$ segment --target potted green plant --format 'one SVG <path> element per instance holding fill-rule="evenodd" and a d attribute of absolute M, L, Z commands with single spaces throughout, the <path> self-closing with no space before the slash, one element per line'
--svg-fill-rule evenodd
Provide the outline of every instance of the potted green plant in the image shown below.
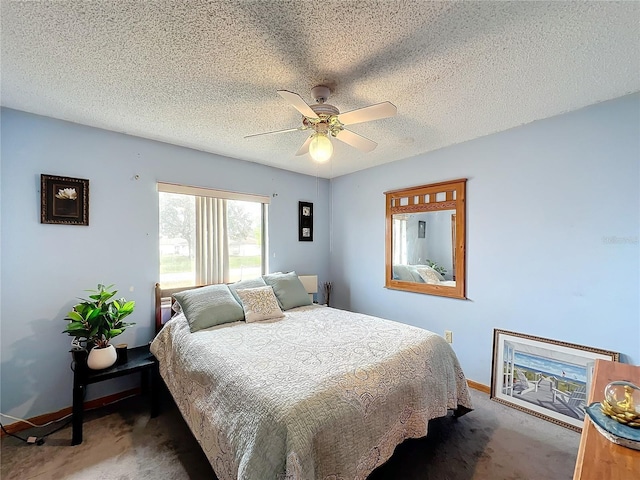
<path fill-rule="evenodd" d="M 447 270 L 442 266 L 437 264 L 437 263 L 427 259 L 426 262 L 427 265 L 443 276 L 447 273 Z"/>
<path fill-rule="evenodd" d="M 87 362 L 88 367 L 92 369 L 100 369 L 109 367 L 117 361 L 117 355 L 114 346 L 110 344 L 110 340 L 123 332 L 134 323 L 126 323 L 122 320 L 133 312 L 135 305 L 135 301 L 128 301 L 123 298 L 119 299 L 114 299 L 117 292 L 112 285 L 106 286 L 98 283 L 98 289 L 87 291 L 91 293 L 88 299 L 79 299 L 83 301 L 74 306 L 65 319 L 70 322 L 63 332 L 75 338 L 76 345 L 84 346 L 89 352 Z"/>

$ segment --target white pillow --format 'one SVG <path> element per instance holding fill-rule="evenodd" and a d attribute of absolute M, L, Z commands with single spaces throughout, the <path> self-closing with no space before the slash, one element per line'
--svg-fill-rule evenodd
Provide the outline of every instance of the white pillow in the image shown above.
<path fill-rule="evenodd" d="M 424 281 L 428 284 L 436 284 L 440 283 L 441 275 L 436 271 L 433 268 L 426 266 L 416 268 L 417 272 Z"/>
<path fill-rule="evenodd" d="M 240 299 L 243 307 L 246 321 L 248 323 L 264 320 L 284 317 L 284 314 L 280 308 L 278 301 L 271 286 L 266 286 L 257 288 L 243 289 L 238 289 L 236 292 Z"/>
<path fill-rule="evenodd" d="M 172 311 L 178 314 L 182 313 L 182 310 L 180 304 L 176 301 L 173 300 L 173 298 L 170 300 L 172 301 L 172 305 L 171 307 Z M 172 315 L 173 317 L 173 312 Z"/>

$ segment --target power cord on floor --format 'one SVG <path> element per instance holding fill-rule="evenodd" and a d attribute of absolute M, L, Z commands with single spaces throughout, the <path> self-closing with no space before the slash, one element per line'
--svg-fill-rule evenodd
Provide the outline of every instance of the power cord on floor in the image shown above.
<path fill-rule="evenodd" d="M 0 427 L 5 434 L 20 440 L 30 445 L 35 444 L 39 446 L 44 444 L 44 438 L 58 431 L 67 426 L 73 421 L 71 417 L 68 421 L 59 427 L 39 437 L 30 436 L 26 439 L 20 436 L 14 434 L 7 431 L 3 424 L 0 421 Z M 42 428 L 61 421 L 70 417 L 74 414 L 71 413 L 60 418 L 40 425 L 34 423 L 28 420 L 1 413 L 0 416 L 20 421 L 36 428 Z M 83 398 L 83 403 L 86 396 L 86 389 Z"/>
<path fill-rule="evenodd" d="M 7 431 L 2 423 L 0 423 L 0 427 L 5 434 L 20 440 L 28 444 L 35 444 L 40 445 L 44 444 L 44 438 L 39 438 L 31 436 L 25 439 L 25 438 L 19 436 L 14 434 Z"/>
<path fill-rule="evenodd" d="M 48 436 L 66 427 L 72 422 L 72 418 L 71 419 L 59 427 L 39 437 L 31 436 L 24 438 L 18 435 L 8 432 L 0 421 L 0 427 L 5 434 L 20 440 L 30 445 L 34 444 L 39 446 L 44 444 L 44 439 Z M 1 413 L 0 416 L 23 422 L 35 428 L 42 428 L 61 421 L 67 418 L 72 417 L 72 413 L 58 419 L 39 425 L 28 420 Z M 116 403 L 137 395 L 133 394 L 101 405 L 84 411 L 89 411 Z M 74 371 L 75 362 L 71 361 L 71 370 Z M 86 397 L 86 388 L 83 397 L 83 404 Z"/>
<path fill-rule="evenodd" d="M 71 413 L 60 418 L 40 425 L 31 422 L 31 421 L 17 417 L 1 413 L 0 412 L 0 416 L 8 418 L 22 422 L 27 424 L 33 427 L 40 428 L 45 427 L 63 420 L 73 415 Z"/>
<path fill-rule="evenodd" d="M 53 430 L 43 435 L 38 437 L 30 436 L 26 439 L 17 435 L 11 433 L 7 431 L 5 427 L 0 422 L 0 427 L 4 433 L 10 436 L 18 439 L 30 445 L 34 444 L 39 446 L 45 444 L 45 438 L 55 433 L 69 425 L 73 421 L 70 419 L 60 426 Z M 59 421 L 63 419 L 57 420 Z"/>
<path fill-rule="evenodd" d="M 72 418 L 59 427 L 39 437 L 31 436 L 24 438 L 7 431 L 3 424 L 0 421 L 0 427 L 5 434 L 20 440 L 30 445 L 34 444 L 39 446 L 44 444 L 46 437 L 66 427 L 72 422 Z M 72 413 L 65 416 L 59 419 L 40 425 L 35 424 L 27 420 L 0 413 L 1 416 L 21 421 L 37 428 L 41 428 L 61 421 L 72 416 Z M 84 411 L 89 411 L 116 403 L 138 395 L 133 394 L 95 407 Z M 86 396 L 86 390 L 85 392 L 85 398 Z"/>

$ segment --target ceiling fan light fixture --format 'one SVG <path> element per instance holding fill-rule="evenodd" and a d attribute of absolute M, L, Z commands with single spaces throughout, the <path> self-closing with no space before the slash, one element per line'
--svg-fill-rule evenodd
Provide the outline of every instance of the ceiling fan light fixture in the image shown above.
<path fill-rule="evenodd" d="M 311 157 L 315 162 L 322 163 L 328 161 L 331 157 L 333 153 L 333 146 L 331 140 L 323 133 L 315 133 L 309 145 L 309 153 Z"/>
<path fill-rule="evenodd" d="M 318 104 L 310 105 L 298 94 L 287 90 L 277 90 L 278 94 L 293 106 L 302 116 L 302 126 L 288 129 L 245 136 L 245 138 L 269 134 L 274 134 L 295 131 L 312 130 L 313 134 L 307 137 L 304 143 L 294 155 L 299 156 L 309 154 L 316 163 L 326 163 L 333 155 L 333 146 L 330 136 L 365 153 L 370 152 L 376 148 L 377 143 L 343 127 L 350 125 L 392 117 L 397 114 L 397 107 L 388 101 L 360 108 L 341 114 L 338 108 L 325 102 L 332 91 L 328 86 L 318 85 L 312 89 L 312 96 Z"/>

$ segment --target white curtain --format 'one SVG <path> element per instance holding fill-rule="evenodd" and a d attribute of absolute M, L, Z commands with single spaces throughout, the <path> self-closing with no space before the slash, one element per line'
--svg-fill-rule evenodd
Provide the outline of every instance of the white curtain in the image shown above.
<path fill-rule="evenodd" d="M 229 279 L 229 264 L 227 226 L 227 199 L 204 197 L 196 197 L 196 282 L 200 285 L 218 283 L 227 283 Z"/>
<path fill-rule="evenodd" d="M 393 254 L 393 265 L 403 265 L 407 264 L 407 240 L 406 236 L 407 226 L 407 216 L 400 214 L 393 214 L 392 231 L 393 236 L 392 240 Z"/>

